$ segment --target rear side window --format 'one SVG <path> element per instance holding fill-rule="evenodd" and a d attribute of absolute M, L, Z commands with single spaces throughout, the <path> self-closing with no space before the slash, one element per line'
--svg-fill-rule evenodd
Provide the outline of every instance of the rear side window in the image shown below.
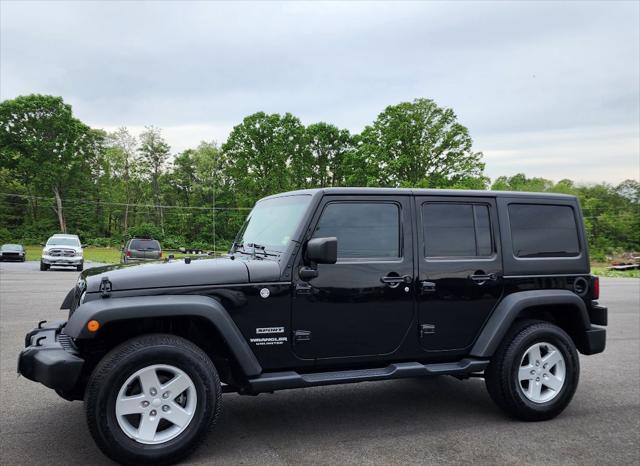
<path fill-rule="evenodd" d="M 573 208 L 569 206 L 533 204 L 509 204 L 509 216 L 514 256 L 522 258 L 551 257 L 572 257 L 580 254 L 580 249 L 577 226 Z"/>
<path fill-rule="evenodd" d="M 425 257 L 459 257 L 492 256 L 493 248 L 488 206 L 477 204 L 437 203 L 427 203 L 422 205 L 422 217 L 425 251 Z"/>
<path fill-rule="evenodd" d="M 314 233 L 313 237 L 337 237 L 338 243 L 338 258 L 396 258 L 400 256 L 400 219 L 398 206 L 393 203 L 372 203 L 347 202 L 343 203 L 328 203 L 324 210 Z"/>
<path fill-rule="evenodd" d="M 160 250 L 160 245 L 157 240 L 137 239 L 131 240 L 129 247 L 129 249 L 136 250 L 151 250 L 156 251 Z"/>

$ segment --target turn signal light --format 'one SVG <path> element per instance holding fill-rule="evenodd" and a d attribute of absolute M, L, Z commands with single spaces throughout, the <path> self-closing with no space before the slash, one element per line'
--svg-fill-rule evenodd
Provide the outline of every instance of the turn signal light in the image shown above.
<path fill-rule="evenodd" d="M 87 323 L 87 327 L 88 331 L 92 332 L 96 332 L 100 327 L 100 323 L 96 320 L 91 320 Z"/>

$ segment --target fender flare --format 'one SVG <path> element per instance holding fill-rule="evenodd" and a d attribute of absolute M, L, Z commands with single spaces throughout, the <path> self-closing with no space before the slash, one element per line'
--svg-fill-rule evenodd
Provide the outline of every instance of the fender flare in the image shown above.
<path fill-rule="evenodd" d="M 116 298 L 98 299 L 87 302 L 79 306 L 71 316 L 64 329 L 64 333 L 75 339 L 93 339 L 97 334 L 89 332 L 86 325 L 89 320 L 96 320 L 103 326 L 110 322 L 153 317 L 198 317 L 206 319 L 217 329 L 247 377 L 252 377 L 262 373 L 262 369 L 257 359 L 242 334 L 221 303 L 209 297 L 196 295 L 160 295 L 158 296 L 147 296 Z"/>
<path fill-rule="evenodd" d="M 470 355 L 475 357 L 484 358 L 492 356 L 513 323 L 523 310 L 530 307 L 549 306 L 559 305 L 572 307 L 577 309 L 580 319 L 580 323 L 586 332 L 591 328 L 590 321 L 585 304 L 581 298 L 569 290 L 533 290 L 513 293 L 506 296 L 498 305 L 485 325 L 471 350 Z"/>

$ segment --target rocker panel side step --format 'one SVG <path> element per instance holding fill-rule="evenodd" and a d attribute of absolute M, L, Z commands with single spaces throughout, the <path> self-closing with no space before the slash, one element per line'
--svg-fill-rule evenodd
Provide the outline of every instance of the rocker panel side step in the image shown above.
<path fill-rule="evenodd" d="M 461 375 L 484 370 L 488 364 L 489 360 L 464 359 L 458 362 L 448 363 L 426 364 L 415 362 L 394 363 L 382 368 L 337 371 L 301 374 L 294 371 L 264 373 L 257 377 L 248 380 L 252 392 L 257 393 L 287 389 L 369 381 L 441 375 Z"/>

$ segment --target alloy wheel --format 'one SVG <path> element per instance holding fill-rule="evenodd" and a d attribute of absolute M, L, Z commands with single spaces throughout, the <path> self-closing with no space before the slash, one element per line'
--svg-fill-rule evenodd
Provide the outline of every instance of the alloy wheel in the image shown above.
<path fill-rule="evenodd" d="M 196 414 L 197 396 L 195 385 L 189 376 L 179 368 L 168 365 L 151 365 L 139 370 L 129 377 L 122 386 L 117 396 L 115 405 L 116 417 L 119 426 L 125 434 L 137 442 L 145 444 L 160 444 L 168 441 L 183 433 Z"/>
<path fill-rule="evenodd" d="M 518 371 L 518 386 L 526 398 L 535 403 L 545 403 L 554 399 L 560 392 L 564 386 L 566 375 L 566 365 L 563 355 L 557 347 L 547 342 L 538 342 L 529 347 L 523 354 Z"/>

